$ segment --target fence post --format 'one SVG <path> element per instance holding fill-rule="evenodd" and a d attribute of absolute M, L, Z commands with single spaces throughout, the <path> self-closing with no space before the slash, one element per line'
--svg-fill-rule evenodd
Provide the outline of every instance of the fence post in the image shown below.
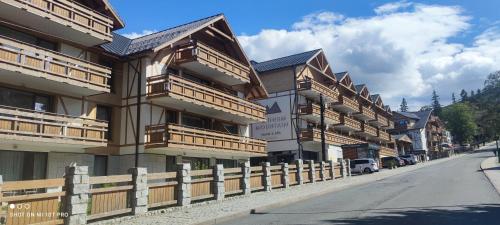
<path fill-rule="evenodd" d="M 316 179 L 315 168 L 314 160 L 308 160 L 309 169 L 308 176 L 309 174 L 310 183 L 316 183 Z"/>
<path fill-rule="evenodd" d="M 186 206 L 190 204 L 191 202 L 191 165 L 188 163 L 184 163 L 182 164 L 178 164 L 177 177 L 178 184 L 177 193 L 177 204 L 180 206 Z"/>
<path fill-rule="evenodd" d="M 303 161 L 302 159 L 298 159 L 295 161 L 296 165 L 296 169 L 297 173 L 296 177 L 298 185 L 302 185 L 304 183 L 303 174 Z"/>
<path fill-rule="evenodd" d="M 224 171 L 223 164 L 216 164 L 213 168 L 213 184 L 215 200 L 223 200 L 225 195 L 224 176 Z"/>
<path fill-rule="evenodd" d="M 248 161 L 245 162 L 241 164 L 242 177 L 241 188 L 243 192 L 244 195 L 248 195 L 251 194 L 251 187 L 250 183 L 251 171 L 250 162 Z"/>
<path fill-rule="evenodd" d="M 132 178 L 133 188 L 132 192 L 131 203 L 132 211 L 133 215 L 141 215 L 146 213 L 148 209 L 148 197 L 147 174 L 147 168 L 130 168 L 128 173 L 132 174 Z"/>
<path fill-rule="evenodd" d="M 320 177 L 321 181 L 326 181 L 326 177 L 325 174 L 326 176 L 325 171 L 326 173 L 325 168 L 325 163 L 326 162 L 322 161 L 320 163 Z"/>
<path fill-rule="evenodd" d="M 272 187 L 271 175 L 270 164 L 269 162 L 262 162 L 263 180 L 264 191 L 269 192 L 271 191 Z"/>
<path fill-rule="evenodd" d="M 64 218 L 64 225 L 79 225 L 87 223 L 87 211 L 89 199 L 90 185 L 88 171 L 88 166 L 82 166 L 72 165 L 65 167 L 65 177 L 64 175 L 65 182 L 66 194 L 64 202 L 66 212 L 68 216 Z"/>
<path fill-rule="evenodd" d="M 281 170 L 282 174 L 281 179 L 282 180 L 283 188 L 289 188 L 290 184 L 289 179 L 289 168 L 288 163 L 282 163 L 281 166 Z"/>
<path fill-rule="evenodd" d="M 349 159 L 347 159 L 346 164 L 347 176 L 350 177 L 351 177 L 351 166 L 350 168 L 351 160 Z"/>
<path fill-rule="evenodd" d="M 335 167 L 334 169 L 335 164 L 334 164 L 333 160 L 329 160 L 328 163 L 330 168 L 328 172 L 329 172 L 331 179 L 332 180 L 336 179 L 335 178 Z"/>
<path fill-rule="evenodd" d="M 342 178 L 346 178 L 347 175 L 346 170 L 345 160 L 343 160 L 341 161 L 340 170 Z"/>

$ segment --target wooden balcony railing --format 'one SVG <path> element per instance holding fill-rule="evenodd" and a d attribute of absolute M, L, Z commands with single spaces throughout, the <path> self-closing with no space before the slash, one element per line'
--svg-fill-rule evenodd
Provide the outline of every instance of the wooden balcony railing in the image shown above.
<path fill-rule="evenodd" d="M 398 154 L 397 150 L 395 149 L 383 146 L 380 146 L 379 153 L 380 155 L 389 156 L 397 156 Z"/>
<path fill-rule="evenodd" d="M 218 51 L 199 41 L 192 41 L 192 42 L 179 46 L 176 51 L 175 58 L 178 63 L 181 63 L 193 61 L 199 61 L 204 64 L 208 65 L 227 74 L 238 78 L 246 82 L 250 82 L 250 67 L 236 60 L 225 54 Z"/>
<path fill-rule="evenodd" d="M 212 87 L 207 86 L 173 75 L 161 75 L 148 78 L 147 83 L 147 93 L 148 97 L 153 97 L 178 95 L 178 96 L 196 104 L 203 105 L 210 105 L 210 107 L 251 119 L 262 122 L 266 121 L 266 109 L 262 106 L 244 99 L 224 93 Z"/>
<path fill-rule="evenodd" d="M 378 138 L 384 141 L 388 141 L 392 140 L 390 138 L 390 134 L 389 134 L 386 132 L 380 129 L 378 129 Z"/>
<path fill-rule="evenodd" d="M 54 21 L 62 21 L 63 25 L 72 27 L 85 33 L 96 34 L 101 38 L 108 41 L 112 41 L 112 36 L 111 32 L 113 28 L 113 21 L 108 16 L 104 15 L 74 1 L 62 0 L 4 0 L 4 2 L 11 4 L 43 17 L 47 17 Z"/>
<path fill-rule="evenodd" d="M 390 120 L 388 120 L 388 126 L 387 124 L 386 129 L 394 129 L 395 128 L 394 121 Z"/>
<path fill-rule="evenodd" d="M 347 144 L 357 144 L 363 142 L 360 140 L 356 139 L 329 131 L 325 131 L 325 142 L 328 144 L 340 144 L 338 145 Z M 312 128 L 306 128 L 308 129 L 303 129 L 301 132 L 301 141 L 306 141 L 321 142 L 321 131 L 320 129 Z"/>
<path fill-rule="evenodd" d="M 356 130 L 360 131 L 361 129 L 361 122 L 358 121 L 354 119 L 348 117 L 344 114 L 340 116 L 340 125 L 346 126 L 354 130 Z"/>
<path fill-rule="evenodd" d="M 174 124 L 164 124 L 160 125 L 156 125 L 146 126 L 146 148 L 157 148 L 166 147 L 211 150 L 216 151 L 221 150 L 227 150 L 252 153 L 266 154 L 266 141 L 244 137 L 226 133 Z"/>
<path fill-rule="evenodd" d="M 316 92 L 319 99 L 319 94 L 322 94 L 323 96 L 332 100 L 336 100 L 339 95 L 338 91 L 328 87 L 316 81 L 309 79 L 305 80 L 302 80 L 298 81 L 298 89 L 299 91 L 308 90 Z"/>
<path fill-rule="evenodd" d="M 375 112 L 371 109 L 361 105 L 359 107 L 359 113 L 364 116 L 367 120 L 372 120 L 376 118 Z"/>
<path fill-rule="evenodd" d="M 363 123 L 362 126 L 362 132 L 363 132 L 371 136 L 372 136 L 376 137 L 377 135 L 377 129 L 365 123 Z"/>
<path fill-rule="evenodd" d="M 75 84 L 75 81 L 82 86 L 109 92 L 108 80 L 111 74 L 111 69 L 91 62 L 76 58 L 57 52 L 46 50 L 37 46 L 24 43 L 4 36 L 0 36 L 0 69 L 12 70 L 17 72 L 20 68 L 28 72 L 35 72 L 36 76 L 41 76 L 51 80 L 62 82 L 71 81 Z"/>
<path fill-rule="evenodd" d="M 57 143 L 90 145 L 105 146 L 107 142 L 105 135 L 108 128 L 108 123 L 104 121 L 99 121 L 90 119 L 50 113 L 28 110 L 6 106 L 0 106 L 0 137 L 10 138 L 8 137 L 25 137 L 24 140 L 36 142 L 41 140 L 44 141 Z"/>
<path fill-rule="evenodd" d="M 359 104 L 358 102 L 347 97 L 342 95 L 343 96 L 339 96 L 339 103 L 344 104 L 342 105 L 346 106 L 356 112 L 359 110 Z"/>
<path fill-rule="evenodd" d="M 309 104 L 299 106 L 299 113 L 303 115 L 312 115 L 320 119 L 321 115 L 321 107 L 318 105 L 313 103 L 309 103 Z M 340 114 L 332 110 L 325 108 L 324 116 L 326 121 L 330 121 L 328 122 L 334 124 L 340 123 Z"/>
<path fill-rule="evenodd" d="M 385 117 L 379 114 L 376 114 L 376 119 L 372 122 L 374 122 L 379 125 L 382 126 L 387 126 L 385 125 L 389 124 L 389 120 Z"/>

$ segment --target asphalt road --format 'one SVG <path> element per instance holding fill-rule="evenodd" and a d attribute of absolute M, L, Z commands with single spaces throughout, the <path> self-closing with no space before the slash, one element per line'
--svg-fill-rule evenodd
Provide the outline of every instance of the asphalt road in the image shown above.
<path fill-rule="evenodd" d="M 390 177 L 380 181 L 328 194 L 284 207 L 272 209 L 267 211 L 257 211 L 253 214 L 242 218 L 236 218 L 223 224 L 252 224 L 341 224 L 348 225 L 352 224 L 361 225 L 375 224 L 388 225 L 466 225 L 500 225 L 500 195 L 496 192 L 479 167 L 482 160 L 493 155 L 490 151 L 472 154 L 396 176 Z"/>

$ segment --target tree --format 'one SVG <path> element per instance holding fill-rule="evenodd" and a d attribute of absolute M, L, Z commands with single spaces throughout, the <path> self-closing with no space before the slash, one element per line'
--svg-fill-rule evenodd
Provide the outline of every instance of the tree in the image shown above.
<path fill-rule="evenodd" d="M 460 94 L 461 98 L 461 102 L 467 101 L 468 97 L 467 93 L 463 88 Z"/>
<path fill-rule="evenodd" d="M 404 98 L 403 97 L 402 102 L 400 106 L 400 111 L 403 112 L 407 112 L 408 108 L 406 99 Z"/>
<path fill-rule="evenodd" d="M 452 94 L 452 103 L 455 104 L 456 102 L 456 100 L 454 92 Z"/>
<path fill-rule="evenodd" d="M 479 87 L 476 92 L 476 95 L 480 95 L 481 93 L 481 89 Z"/>
<path fill-rule="evenodd" d="M 430 105 L 425 105 L 421 107 L 419 111 L 428 111 L 433 109 L 434 108 Z"/>
<path fill-rule="evenodd" d="M 436 92 L 437 91 L 433 90 L 432 97 L 432 107 L 434 111 L 435 115 L 439 116 L 441 112 L 441 106 L 439 102 L 439 97 Z"/>
<path fill-rule="evenodd" d="M 455 139 L 457 141 L 461 144 L 465 143 L 469 143 L 472 139 L 475 133 L 477 128 L 476 124 L 474 120 L 474 113 L 472 107 L 467 103 L 458 103 L 449 106 L 444 109 L 441 117 L 445 122 L 447 127 L 450 131 Z"/>
<path fill-rule="evenodd" d="M 470 93 L 470 97 L 473 98 L 475 94 L 473 89 L 472 91 L 471 89 Z"/>
<path fill-rule="evenodd" d="M 487 90 L 496 88 L 500 87 L 500 71 L 496 71 L 496 72 L 489 74 L 487 78 L 484 83 L 484 89 Z"/>

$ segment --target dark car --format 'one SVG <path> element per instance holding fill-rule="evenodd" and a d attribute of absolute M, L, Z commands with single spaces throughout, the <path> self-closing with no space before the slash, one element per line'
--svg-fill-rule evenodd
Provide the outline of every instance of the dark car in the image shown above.
<path fill-rule="evenodd" d="M 400 167 L 405 165 L 404 161 L 398 157 L 394 157 L 390 156 L 392 157 L 385 157 L 381 158 L 381 161 L 383 165 L 383 168 L 389 168 L 396 167 Z"/>

